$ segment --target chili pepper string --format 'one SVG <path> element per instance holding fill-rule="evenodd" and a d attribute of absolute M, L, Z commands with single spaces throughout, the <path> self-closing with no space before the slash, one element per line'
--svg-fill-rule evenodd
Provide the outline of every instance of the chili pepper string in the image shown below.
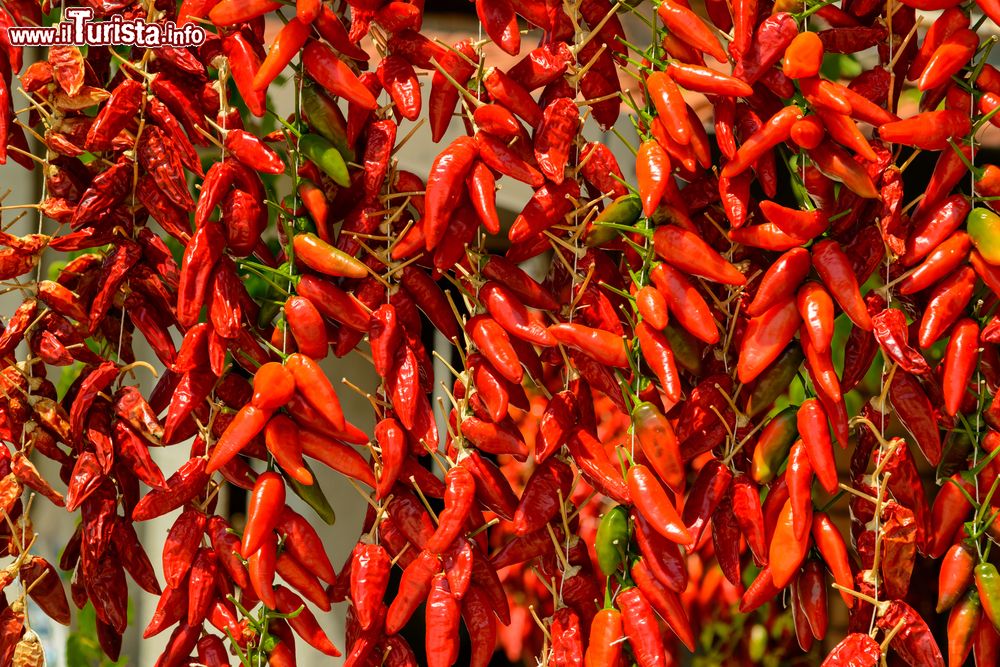
<path fill-rule="evenodd" d="M 978 467 L 980 440 L 980 423 L 983 406 L 983 398 L 981 390 L 982 383 L 981 368 L 977 361 L 976 368 L 976 393 L 977 397 L 976 428 L 974 442 L 972 449 L 973 469 Z M 977 193 L 976 184 L 976 172 L 970 168 L 969 172 L 970 180 L 970 205 L 974 208 L 976 204 Z M 976 105 L 974 92 L 974 88 L 970 87 L 969 115 L 970 125 L 974 125 L 974 109 Z M 973 475 L 974 488 L 977 513 L 981 501 L 979 475 Z M 970 152 L 970 163 L 975 165 L 976 142 L 975 129 L 969 138 Z M 981 560 L 983 557 L 980 540 L 976 538 L 976 548 Z M 980 57 L 988 60 L 989 49 Z M 973 65 L 973 73 L 976 69 Z"/>

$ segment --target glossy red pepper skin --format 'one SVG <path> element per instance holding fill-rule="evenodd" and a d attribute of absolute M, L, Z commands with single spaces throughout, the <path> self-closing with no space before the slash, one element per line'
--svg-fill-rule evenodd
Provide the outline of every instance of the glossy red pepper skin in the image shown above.
<path fill-rule="evenodd" d="M 698 15 L 691 11 L 686 5 L 671 0 L 661 4 L 657 9 L 657 14 L 671 32 L 677 34 L 694 47 L 710 55 L 720 62 L 726 62 L 727 56 L 716 38 Z"/>
<path fill-rule="evenodd" d="M 608 458 L 601 443 L 585 430 L 578 427 L 571 431 L 566 443 L 572 456 L 579 467 L 585 479 L 608 496 L 621 503 L 630 503 L 630 488 L 621 477 L 621 472 Z"/>
<path fill-rule="evenodd" d="M 624 635 L 621 613 L 615 608 L 604 608 L 595 615 L 590 628 L 590 640 L 584 658 L 584 667 L 620 667 L 623 652 L 620 640 Z"/>
<path fill-rule="evenodd" d="M 971 126 L 968 116 L 956 110 L 947 109 L 945 110 L 924 112 L 906 119 L 883 124 L 879 128 L 879 136 L 887 142 L 898 143 L 928 150 L 942 150 L 949 148 L 948 139 L 960 139 L 969 133 Z"/>
<path fill-rule="evenodd" d="M 654 212 L 662 200 L 667 188 L 667 179 L 672 178 L 670 157 L 656 140 L 646 140 L 640 146 L 636 158 L 636 173 L 639 192 L 642 203 L 644 215 L 649 216 Z"/>
<path fill-rule="evenodd" d="M 805 558 L 811 541 L 811 534 L 807 531 L 803 538 L 796 534 L 794 517 L 793 503 L 790 499 L 781 507 L 769 550 L 769 566 L 773 579 L 773 585 L 779 589 L 785 586 L 790 582 Z M 808 515 L 812 515 L 812 502 L 806 506 Z M 813 519 L 809 516 L 807 522 Z"/>
<path fill-rule="evenodd" d="M 603 365 L 618 368 L 628 368 L 627 351 L 624 340 L 613 333 L 575 323 L 560 323 L 548 326 L 548 332 L 562 344 L 572 347 L 590 356 Z"/>
<path fill-rule="evenodd" d="M 302 52 L 303 65 L 307 74 L 331 94 L 337 97 L 342 97 L 364 109 L 373 110 L 377 107 L 377 102 L 369 90 L 360 82 L 358 78 L 330 47 L 316 41 L 312 41 L 307 44 Z"/>
<path fill-rule="evenodd" d="M 941 613 L 952 608 L 973 583 L 974 577 L 975 556 L 966 545 L 961 542 L 952 546 L 943 557 L 939 574 L 938 600 L 936 610 Z"/>
<path fill-rule="evenodd" d="M 862 329 L 870 331 L 873 325 L 861 295 L 854 273 L 844 252 L 836 241 L 826 240 L 816 244 L 812 250 L 813 266 L 833 297 L 855 325 Z"/>
<path fill-rule="evenodd" d="M 630 468 L 627 477 L 629 492 L 638 510 L 662 536 L 683 546 L 692 543 L 692 536 L 682 520 L 676 508 L 657 479 L 654 473 L 643 465 L 635 465 Z"/>
<path fill-rule="evenodd" d="M 249 577 L 249 581 L 256 596 L 269 608 L 273 609 L 277 608 L 277 602 L 274 591 L 277 557 L 277 536 L 272 533 L 264 537 L 258 548 L 247 558 L 246 569 Z"/>
<path fill-rule="evenodd" d="M 935 287 L 931 294 L 919 326 L 918 340 L 921 347 L 926 348 L 930 346 L 945 334 L 945 333 L 959 317 L 971 298 L 976 281 L 976 272 L 970 267 L 962 267 Z"/>
<path fill-rule="evenodd" d="M 789 299 L 783 303 L 776 304 L 759 316 L 751 319 L 741 345 L 737 369 L 738 376 L 741 382 L 750 382 L 760 375 L 781 353 L 794 336 L 801 322 L 801 318 L 793 300 Z"/>
<path fill-rule="evenodd" d="M 435 160 L 427 181 L 426 192 L 426 215 L 423 224 L 427 249 L 432 250 L 441 242 L 451 215 L 461 194 L 465 178 L 471 169 L 478 150 L 474 140 L 468 137 L 460 137 L 450 144 Z"/>
<path fill-rule="evenodd" d="M 772 116 L 763 127 L 748 138 L 739 148 L 731 161 L 727 162 L 721 173 L 725 177 L 733 177 L 745 171 L 763 155 L 779 144 L 787 140 L 790 136 L 792 126 L 803 117 L 803 112 L 799 107 L 792 105 L 783 108 Z"/>
<path fill-rule="evenodd" d="M 954 325 L 945 354 L 942 387 L 945 409 L 948 414 L 953 416 L 957 414 L 964 399 L 977 363 L 980 332 L 978 324 L 973 319 L 965 318 L 960 320 Z"/>
<path fill-rule="evenodd" d="M 276 591 L 276 597 L 278 609 L 281 613 L 290 614 L 295 611 L 301 609 L 297 615 L 288 619 L 288 623 L 299 637 L 318 650 L 327 655 L 337 657 L 342 655 L 319 625 L 314 615 L 304 604 L 301 598 L 284 586 L 277 586 Z"/>
<path fill-rule="evenodd" d="M 241 548 L 242 555 L 246 558 L 257 550 L 265 536 L 273 530 L 278 522 L 281 510 L 285 502 L 285 483 L 278 473 L 270 472 L 259 475 L 248 505 L 247 522 L 244 532 Z"/>
<path fill-rule="evenodd" d="M 739 286 L 746 284 L 746 277 L 734 266 L 728 262 L 695 233 L 675 225 L 665 225 L 655 229 L 653 241 L 655 250 L 660 257 L 680 270 L 692 275 L 697 275 L 722 284 Z"/>

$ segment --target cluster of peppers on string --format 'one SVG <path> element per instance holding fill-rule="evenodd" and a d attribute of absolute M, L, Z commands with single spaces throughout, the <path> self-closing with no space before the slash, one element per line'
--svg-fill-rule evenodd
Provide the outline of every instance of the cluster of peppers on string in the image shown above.
<path fill-rule="evenodd" d="M 186 0 L 85 2 L 99 15 L 204 25 L 208 39 L 193 48 L 50 47 L 44 60 L 24 63 L 22 50 L 0 37 L 0 158 L 42 172 L 42 199 L 6 221 L 0 240 L 0 280 L 24 299 L 0 332 L 0 552 L 12 562 L 1 573 L 0 666 L 37 667 L 45 662 L 24 599 L 61 624 L 92 603 L 101 649 L 116 660 L 128 620 L 128 578 L 159 600 L 142 636 L 171 632 L 156 666 L 293 664 L 305 645 L 353 665 L 452 665 L 468 635 L 468 665 L 483 667 L 500 646 L 510 660 L 557 666 L 677 665 L 685 650 L 722 664 L 802 663 L 862 667 L 897 660 L 910 665 L 998 664 L 1000 581 L 993 549 L 1000 477 L 1000 256 L 1000 169 L 979 159 L 976 139 L 1000 108 L 1000 71 L 986 63 L 994 40 L 979 38 L 984 20 L 1000 21 L 996 0 L 707 1 L 702 17 L 683 1 L 475 0 L 484 35 L 448 44 L 422 34 L 423 4 L 417 0 Z M 313 471 L 317 462 L 345 476 L 368 502 L 361 536 L 346 563 L 333 564 L 312 522 L 335 517 Z M 55 564 L 35 552 L 30 510 L 35 494 L 81 517 Z M 424 175 L 400 170 L 395 155 L 425 123 L 441 149 Z M 369 362 L 381 380 L 376 388 L 332 382 L 319 363 L 331 354 Z M 30 0 L 7 0 L 0 9 L 3 27 L 58 20 L 60 8 Z M 613 129 L 636 160 L 632 184 L 607 144 L 585 138 L 594 125 L 609 130 L 630 119 L 637 141 Z M 135 525 L 176 512 L 158 570 Z M 533 191 L 509 227 L 497 210 L 496 191 L 506 178 Z M 339 397 L 354 390 L 369 401 L 376 426 L 369 434 L 346 418 Z M 234 527 L 217 505 L 226 485 L 250 492 L 245 524 Z M 267 91 L 280 76 L 289 78 L 294 112 L 278 118 Z M 346 636 L 329 638 L 317 615 L 347 603 Z M 165 474 L 150 452 L 165 446 L 191 449 L 185 464 Z M 830 604 L 848 608 L 848 636 L 827 637 Z M 937 154 L 930 178 L 914 183 L 911 170 L 921 153 Z M 407 628 L 423 605 L 423 645 L 410 646 Z M 690 104 L 697 99 L 711 107 L 714 140 Z M 432 329 L 456 351 L 459 362 L 426 344 Z M 136 335 L 154 351 L 156 368 L 134 356 Z M 36 215 L 38 232 L 15 237 L 11 225 Z M 58 465 L 60 480 L 47 480 L 31 460 Z M 499 49 L 515 60 L 505 71 L 488 62 Z M 849 62 L 865 66 L 852 78 L 830 67 Z M 946 652 L 932 632 L 946 612 Z M 923 31 L 917 10 L 941 11 Z M 649 30 L 626 35 L 623 15 Z M 139 380 L 152 369 L 156 386 L 144 394 Z M 266 45 L 266 19 L 281 27 Z M 849 536 L 834 520 L 849 510 Z M 842 482 L 836 449 L 850 465 Z"/>

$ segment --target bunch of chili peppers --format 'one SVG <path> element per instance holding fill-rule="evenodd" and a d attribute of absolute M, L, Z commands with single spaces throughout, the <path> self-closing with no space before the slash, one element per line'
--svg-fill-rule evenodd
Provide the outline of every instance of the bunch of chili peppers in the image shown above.
<path fill-rule="evenodd" d="M 44 664 L 25 598 L 60 624 L 91 603 L 102 650 L 117 660 L 128 621 L 128 579 L 159 600 L 142 637 L 170 632 L 157 666 L 293 665 L 304 645 L 352 665 L 452 665 L 464 649 L 469 666 L 485 667 L 499 646 L 511 660 L 560 667 L 666 667 L 693 652 L 714 664 L 933 665 L 996 665 L 1000 642 L 999 524 L 1000 380 L 1000 168 L 982 161 L 978 143 L 1000 107 L 1000 71 L 987 63 L 995 39 L 982 37 L 984 21 L 1000 21 L 997 1 L 913 0 L 708 0 L 699 14 L 684 0 L 474 0 L 485 37 L 446 43 L 423 34 L 421 0 L 185 0 L 177 2 L 85 2 L 98 16 L 204 26 L 205 42 L 192 48 L 53 47 L 32 63 L 0 32 L 0 158 L 41 172 L 42 196 L 0 231 L 0 280 L 23 298 L 0 332 L 0 554 L 11 561 L 0 573 L 0 667 Z M 335 517 L 314 473 L 319 463 L 347 477 L 369 504 L 360 538 L 345 563 L 333 563 L 312 522 Z M 55 564 L 35 552 L 30 509 L 36 493 L 80 518 Z M 333 383 L 320 364 L 329 354 L 366 360 L 380 378 L 377 388 Z M 52 2 L 9 0 L 0 9 L 0 27 L 35 26 L 61 18 Z M 420 174 L 400 169 L 395 155 L 426 122 L 439 153 Z M 135 524 L 173 515 L 162 554 L 147 553 Z M 532 191 L 512 223 L 497 208 L 496 190 L 514 180 Z M 340 408 L 344 390 L 367 397 L 375 427 L 363 431 Z M 217 501 L 226 486 L 249 493 L 245 522 L 231 522 Z M 179 469 L 163 471 L 150 453 L 154 447 L 182 447 L 191 454 Z M 346 636 L 328 637 L 317 616 L 347 604 Z M 635 161 L 626 171 L 593 126 L 614 130 Z M 38 219 L 37 233 L 15 236 L 10 226 L 25 216 Z M 59 468 L 60 480 L 47 480 L 34 463 L 44 457 Z M 295 98 L 288 118 L 272 111 L 278 94 Z M 930 178 L 912 177 L 925 153 L 934 157 Z M 847 618 L 846 634 L 827 633 L 834 613 Z M 153 350 L 156 366 L 135 357 L 139 340 Z M 424 616 L 421 645 L 411 645 L 416 614 Z M 504 70 L 489 62 L 498 49 L 514 59 Z M 139 376 L 151 370 L 156 386 L 144 394 Z M 694 106 L 711 109 L 710 135 Z M 308 505 L 309 516 L 288 505 L 293 494 Z"/>

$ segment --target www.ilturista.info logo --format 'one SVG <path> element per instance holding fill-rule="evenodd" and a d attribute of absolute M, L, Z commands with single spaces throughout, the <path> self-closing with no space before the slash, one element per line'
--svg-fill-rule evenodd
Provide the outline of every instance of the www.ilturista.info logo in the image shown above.
<path fill-rule="evenodd" d="M 117 46 L 126 45 L 147 48 L 156 48 L 164 46 L 185 47 L 202 45 L 206 38 L 206 32 L 202 27 L 189 23 L 180 28 L 172 21 L 153 23 L 140 19 L 125 20 L 120 16 L 113 16 L 110 20 L 93 22 L 94 9 L 76 7 L 65 9 L 62 21 L 50 27 L 7 27 L 9 43 L 13 46 L 52 46 L 56 45 L 91 46 Z"/>

